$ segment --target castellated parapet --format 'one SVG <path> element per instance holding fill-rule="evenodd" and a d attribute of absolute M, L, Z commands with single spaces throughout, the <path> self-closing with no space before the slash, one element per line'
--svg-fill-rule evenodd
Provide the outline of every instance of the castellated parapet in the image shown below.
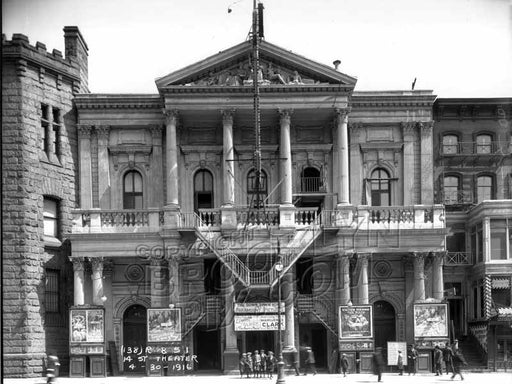
<path fill-rule="evenodd" d="M 88 93 L 87 82 L 87 46 L 77 27 L 65 27 L 66 55 L 55 49 L 50 53 L 41 41 L 31 46 L 27 36 L 15 33 L 9 41 L 2 35 L 2 142 L 3 254 L 2 258 L 3 276 L 3 308 L 2 312 L 3 342 L 3 372 L 6 377 L 33 377 L 42 375 L 47 352 L 54 351 L 61 357 L 68 356 L 68 310 L 73 298 L 72 267 L 67 257 L 70 252 L 66 238 L 71 229 L 71 210 L 77 206 L 77 139 L 76 114 L 73 108 L 73 98 L 75 93 Z M 59 292 L 50 311 L 47 285 L 49 274 L 56 278 Z M 55 217 L 55 232 L 50 237 L 44 225 L 53 206 Z M 69 368 L 65 357 L 62 366 L 64 373 Z"/>

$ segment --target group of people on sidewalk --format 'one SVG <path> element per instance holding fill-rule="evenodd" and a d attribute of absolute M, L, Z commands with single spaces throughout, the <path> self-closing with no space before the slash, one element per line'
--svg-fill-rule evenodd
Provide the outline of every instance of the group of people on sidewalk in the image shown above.
<path fill-rule="evenodd" d="M 270 351 L 266 354 L 262 348 L 261 353 L 257 350 L 254 351 L 254 354 L 250 352 L 242 353 L 239 364 L 240 374 L 241 379 L 245 374 L 247 378 L 252 377 L 256 378 L 265 377 L 272 378 L 276 366 L 277 360 L 272 351 Z"/>

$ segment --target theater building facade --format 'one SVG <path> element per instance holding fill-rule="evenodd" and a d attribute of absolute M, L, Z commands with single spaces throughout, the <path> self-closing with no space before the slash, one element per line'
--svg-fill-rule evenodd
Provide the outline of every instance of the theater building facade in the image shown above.
<path fill-rule="evenodd" d="M 371 352 L 382 346 L 392 366 L 395 351 L 414 343 L 419 349 L 418 370 L 432 370 L 432 348 L 458 337 L 478 340 L 483 357 L 506 362 L 512 347 L 509 311 L 512 291 L 511 230 L 512 213 L 511 99 L 483 101 L 476 118 L 460 113 L 461 105 L 472 105 L 470 100 L 440 100 L 429 90 L 379 91 L 355 91 L 356 79 L 334 67 L 323 65 L 262 40 L 260 47 L 259 105 L 260 135 L 254 130 L 254 90 L 251 74 L 252 44 L 249 40 L 156 80 L 155 95 L 74 93 L 76 145 L 74 151 L 77 199 L 70 213 L 70 227 L 58 234 L 70 244 L 60 268 L 68 268 L 69 296 L 64 312 L 66 341 L 61 346 L 70 376 L 118 374 L 169 375 L 195 370 L 236 373 L 241 352 L 278 350 L 278 328 L 280 322 L 286 370 L 301 358 L 306 345 L 314 350 L 319 368 L 328 369 L 337 363 L 332 350 L 347 353 L 353 371 L 371 371 Z M 260 141 L 262 174 L 256 183 L 255 142 Z M 471 202 L 451 204 L 471 188 Z M 462 160 L 461 143 L 469 141 L 472 152 Z"/>

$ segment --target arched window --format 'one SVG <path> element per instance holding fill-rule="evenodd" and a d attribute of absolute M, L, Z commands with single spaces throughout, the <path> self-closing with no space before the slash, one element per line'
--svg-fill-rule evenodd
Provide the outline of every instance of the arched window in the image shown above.
<path fill-rule="evenodd" d="M 248 173 L 247 178 L 247 197 L 248 205 L 254 207 L 259 207 L 263 206 L 263 203 L 266 198 L 268 193 L 267 184 L 267 177 L 266 173 L 262 170 L 260 175 L 259 184 L 259 189 L 258 186 L 257 179 L 256 170 L 253 169 Z"/>
<path fill-rule="evenodd" d="M 371 206 L 387 206 L 391 205 L 391 194 L 389 173 L 385 169 L 377 168 L 372 172 L 370 181 L 371 189 Z"/>
<path fill-rule="evenodd" d="M 492 200 L 494 195 L 493 177 L 488 175 L 477 176 L 477 204 L 485 200 Z"/>
<path fill-rule="evenodd" d="M 142 177 L 140 173 L 136 171 L 130 171 L 125 174 L 124 178 L 123 187 L 123 209 L 143 209 L 143 184 Z"/>
<path fill-rule="evenodd" d="M 443 193 L 444 195 L 444 204 L 455 204 L 461 202 L 461 197 L 459 191 L 460 186 L 459 177 L 455 176 L 445 176 L 444 179 Z"/>
<path fill-rule="evenodd" d="M 479 154 L 491 154 L 492 152 L 492 136 L 489 134 L 478 134 L 476 138 L 476 153 Z"/>
<path fill-rule="evenodd" d="M 453 134 L 448 134 L 443 136 L 443 144 L 442 142 L 443 148 L 443 154 L 455 154 L 459 153 L 458 136 L 457 136 Z"/>
<path fill-rule="evenodd" d="M 320 175 L 320 171 L 313 167 L 307 167 L 302 171 L 301 178 L 301 192 L 319 192 L 322 186 L 322 181 Z"/>
<path fill-rule="evenodd" d="M 213 208 L 214 201 L 213 198 L 213 177 L 211 173 L 207 170 L 200 170 L 195 173 L 194 179 L 194 210 Z"/>

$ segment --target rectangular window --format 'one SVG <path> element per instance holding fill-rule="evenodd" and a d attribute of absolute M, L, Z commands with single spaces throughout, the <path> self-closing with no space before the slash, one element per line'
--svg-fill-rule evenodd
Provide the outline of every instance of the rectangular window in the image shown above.
<path fill-rule="evenodd" d="M 507 223 L 505 219 L 492 219 L 490 224 L 491 236 L 491 251 L 490 260 L 503 260 L 507 259 Z"/>
<path fill-rule="evenodd" d="M 45 197 L 43 202 L 44 206 L 43 208 L 44 228 L 44 235 L 50 237 L 57 238 L 59 234 L 58 215 L 58 207 L 59 205 L 57 200 Z"/>
<path fill-rule="evenodd" d="M 484 254 L 483 249 L 484 245 L 483 238 L 483 232 L 482 225 L 480 224 L 478 225 L 477 226 L 477 245 L 476 243 L 477 251 L 477 262 L 483 262 L 484 260 Z"/>
<path fill-rule="evenodd" d="M 218 295 L 221 291 L 221 266 L 222 262 L 217 258 L 212 259 L 204 259 L 204 288 L 207 295 Z"/>
<path fill-rule="evenodd" d="M 60 110 L 56 108 L 52 108 L 53 116 L 53 127 L 52 125 L 53 133 L 53 146 L 55 153 L 60 160 L 61 149 L 60 147 L 61 145 L 60 141 L 61 131 L 61 121 Z"/>
<path fill-rule="evenodd" d="M 459 232 L 461 233 L 456 233 L 451 236 L 447 236 L 446 239 L 446 243 L 447 251 L 450 252 L 465 252 L 465 233 L 463 232 Z"/>
<path fill-rule="evenodd" d="M 51 269 L 46 269 L 45 292 L 45 309 L 46 313 L 59 313 L 60 306 L 59 305 L 60 298 L 59 281 L 59 270 Z"/>
<path fill-rule="evenodd" d="M 297 289 L 298 293 L 303 294 L 313 294 L 313 260 L 311 257 L 305 258 L 300 257 L 296 264 L 296 269 Z"/>
<path fill-rule="evenodd" d="M 482 285 L 479 286 L 480 300 L 480 318 L 483 318 L 485 315 L 485 311 L 484 304 L 485 300 L 484 291 L 484 286 Z"/>
<path fill-rule="evenodd" d="M 41 131 L 42 135 L 41 144 L 41 149 L 48 154 L 49 152 L 50 145 L 49 140 L 49 131 L 50 123 L 49 118 L 50 120 L 49 111 L 49 106 L 44 104 L 41 104 Z"/>

